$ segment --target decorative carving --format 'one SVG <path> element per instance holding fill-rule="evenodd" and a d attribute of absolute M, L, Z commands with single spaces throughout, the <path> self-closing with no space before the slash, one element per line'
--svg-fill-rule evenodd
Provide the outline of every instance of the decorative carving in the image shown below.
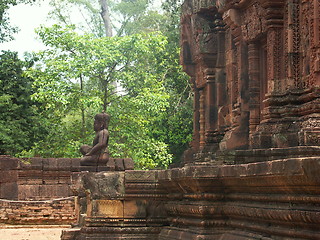
<path fill-rule="evenodd" d="M 200 125 L 200 132 L 199 130 L 200 138 L 200 148 L 201 146 L 203 147 L 205 143 L 205 134 L 204 136 L 205 130 L 205 98 L 203 90 L 202 90 L 199 92 L 200 96 L 200 100 L 199 98 L 200 105 L 199 114 L 200 112 L 200 117 L 199 121 Z"/>
<path fill-rule="evenodd" d="M 195 113 L 199 114 L 198 121 L 200 131 L 199 146 L 213 145 L 215 141 L 220 141 L 220 150 L 246 148 L 249 141 L 253 148 L 283 147 L 308 144 L 305 135 L 309 131 L 301 125 L 306 117 L 319 112 L 317 105 L 319 97 L 318 90 L 320 86 L 320 22 L 319 1 L 296 0 L 222 1 L 215 1 L 216 7 L 204 2 L 193 0 L 185 3 L 192 12 L 187 12 L 183 15 L 190 17 L 192 37 L 187 39 L 192 53 L 184 52 L 185 57 L 192 55 L 195 72 L 196 89 L 201 92 L 198 102 L 201 106 Z M 205 69 L 212 69 L 212 80 L 208 81 L 208 75 Z M 222 33 L 225 44 L 220 44 Z M 209 8 L 200 8 L 206 4 Z M 201 148 L 201 152 L 210 150 Z M 183 69 L 190 68 L 188 64 Z"/>
<path fill-rule="evenodd" d="M 266 19 L 265 15 L 266 11 L 260 4 L 256 3 L 253 4 L 253 5 L 244 10 L 243 14 L 242 15 L 242 23 L 241 27 L 243 36 L 245 41 L 252 41 L 256 39 L 266 32 Z"/>

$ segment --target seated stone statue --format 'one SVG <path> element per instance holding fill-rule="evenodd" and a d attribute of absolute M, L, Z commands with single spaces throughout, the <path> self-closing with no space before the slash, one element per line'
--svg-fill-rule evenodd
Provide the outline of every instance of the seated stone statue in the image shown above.
<path fill-rule="evenodd" d="M 86 145 L 81 146 L 80 151 L 83 155 L 81 159 L 80 164 L 82 166 L 107 166 L 107 165 L 109 158 L 108 143 L 109 137 L 109 133 L 107 129 L 109 124 L 110 116 L 107 114 L 103 112 L 104 113 L 100 113 L 95 116 L 94 126 L 94 130 L 96 133 L 96 135 L 93 141 L 93 145 L 92 146 Z"/>

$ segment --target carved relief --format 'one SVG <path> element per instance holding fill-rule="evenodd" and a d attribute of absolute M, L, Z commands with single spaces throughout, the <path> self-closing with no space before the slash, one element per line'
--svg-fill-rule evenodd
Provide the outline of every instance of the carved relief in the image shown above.
<path fill-rule="evenodd" d="M 268 31 L 267 42 L 267 58 L 268 64 L 267 62 L 268 67 L 267 71 L 268 85 L 268 91 L 269 93 L 276 92 L 280 92 L 284 90 L 283 85 L 281 81 L 282 73 L 281 75 L 282 61 L 283 48 L 282 45 L 282 35 L 283 33 L 281 28 L 273 28 Z"/>
<path fill-rule="evenodd" d="M 265 17 L 266 9 L 262 8 L 258 3 L 255 3 L 244 11 L 242 17 L 242 23 L 241 27 L 243 36 L 245 41 L 251 41 L 257 38 L 266 31 L 266 19 Z"/>
<path fill-rule="evenodd" d="M 278 147 L 302 145 L 311 140 L 306 140 L 306 127 L 299 125 L 303 122 L 302 117 L 318 112 L 315 102 L 318 97 L 317 88 L 320 84 L 320 2 L 316 0 L 286 0 L 272 1 L 268 0 L 214 1 L 214 2 L 190 0 L 188 9 L 192 9 L 189 38 L 184 53 L 184 59 L 192 58 L 194 66 L 195 88 L 201 92 L 199 100 L 198 121 L 200 133 L 199 145 L 207 147 L 209 143 L 213 144 L 220 141 L 221 149 L 233 149 L 246 148 L 249 141 L 256 142 L 253 147 Z M 212 69 L 212 81 L 207 81 L 206 69 Z M 282 135 L 286 137 L 287 141 L 279 140 Z M 224 45 L 220 45 L 223 38 Z M 276 134 L 271 133 L 276 130 Z"/>
<path fill-rule="evenodd" d="M 300 59 L 300 43 L 301 39 L 300 32 L 300 6 L 299 1 L 295 0 L 291 0 L 288 4 L 288 44 L 289 64 L 289 68 L 288 77 L 292 79 L 293 87 L 300 89 L 302 89 L 303 85 L 301 81 L 300 66 L 301 68 Z"/>
<path fill-rule="evenodd" d="M 310 28 L 310 18 L 308 13 L 310 12 L 310 1 L 302 3 L 301 12 L 301 51 L 302 57 L 301 55 L 302 69 L 302 74 L 303 78 L 301 84 L 303 89 L 308 88 L 312 85 L 313 80 L 311 80 L 310 73 L 310 33 L 309 35 Z"/>

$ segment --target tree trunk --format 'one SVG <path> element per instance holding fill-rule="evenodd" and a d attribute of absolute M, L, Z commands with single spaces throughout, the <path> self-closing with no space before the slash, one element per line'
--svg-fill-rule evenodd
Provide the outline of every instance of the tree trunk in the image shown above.
<path fill-rule="evenodd" d="M 107 0 L 99 0 L 99 3 L 101 7 L 101 11 L 100 14 L 103 20 L 104 25 L 105 29 L 106 36 L 108 37 L 112 37 L 112 30 L 110 16 L 109 10 L 107 2 Z"/>

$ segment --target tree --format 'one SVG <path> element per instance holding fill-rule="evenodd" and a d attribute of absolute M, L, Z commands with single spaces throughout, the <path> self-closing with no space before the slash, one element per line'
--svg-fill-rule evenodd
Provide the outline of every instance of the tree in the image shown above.
<path fill-rule="evenodd" d="M 53 8 L 50 14 L 52 17 L 56 19 L 58 24 L 65 26 L 74 24 L 78 30 L 88 33 L 92 33 L 97 37 L 110 36 L 122 36 L 136 33 L 158 31 L 163 23 L 164 20 L 162 15 L 156 10 L 152 9 L 153 1 L 145 0 L 124 1 L 118 0 L 113 0 L 109 1 L 105 0 L 50 0 L 50 3 Z M 79 21 L 75 19 L 75 15 L 76 15 L 79 20 L 79 14 L 73 14 L 75 13 L 69 9 L 76 9 L 81 15 L 83 19 Z M 115 35 L 111 33 L 115 31 Z"/>
<path fill-rule="evenodd" d="M 188 79 L 181 71 L 179 64 L 178 21 L 174 18 L 170 7 L 162 14 L 150 8 L 150 2 L 145 0 L 123 1 L 62 0 L 52 0 L 55 9 L 52 13 L 63 27 L 56 25 L 51 28 L 42 27 L 38 32 L 39 36 L 49 49 L 37 55 L 40 60 L 38 66 L 27 73 L 35 80 L 35 85 L 37 90 L 33 96 L 37 100 L 44 104 L 46 113 L 50 116 L 51 127 L 46 141 L 37 143 L 30 154 L 39 154 L 52 157 L 65 156 L 77 156 L 77 150 L 76 146 L 89 141 L 88 134 L 91 130 L 91 120 L 94 114 L 101 111 L 101 105 L 111 114 L 112 118 L 110 128 L 111 136 L 110 149 L 114 157 L 134 157 L 139 168 L 167 167 L 171 160 L 178 161 L 191 139 L 192 123 L 192 96 Z M 68 10 L 77 6 L 85 20 L 83 25 L 72 25 L 72 16 Z M 112 19 L 112 30 L 117 33 L 113 38 L 105 26 L 109 27 Z M 103 18 L 106 7 L 110 12 L 110 21 Z M 48 151 L 43 147 L 48 142 L 54 150 Z M 178 12 L 178 4 L 173 8 Z M 166 32 L 168 29 L 175 29 L 171 32 Z"/>
<path fill-rule="evenodd" d="M 38 117 L 39 104 L 31 100 L 30 96 L 33 92 L 31 87 L 32 79 L 25 77 L 23 73 L 24 68 L 28 67 L 31 63 L 25 62 L 18 59 L 17 53 L 8 51 L 1 53 L 0 58 L 0 154 L 9 154 L 14 155 L 26 149 L 30 149 L 34 143 L 40 140 L 46 132 L 43 126 L 43 121 Z"/>
<path fill-rule="evenodd" d="M 165 37 L 158 33 L 138 34 L 128 36 L 96 38 L 91 34 L 80 35 L 74 32 L 72 28 L 64 28 L 57 25 L 50 28 L 42 28 L 37 32 L 42 40 L 50 49 L 42 52 L 37 55 L 41 62 L 26 73 L 34 79 L 34 85 L 38 91 L 32 96 L 45 105 L 48 113 L 54 114 L 61 121 L 70 113 L 82 109 L 94 109 L 98 112 L 104 109 L 111 114 L 112 118 L 110 129 L 112 136 L 110 144 L 110 149 L 114 156 L 125 157 L 137 157 L 137 164 L 142 168 L 151 168 L 168 165 L 170 161 L 170 156 L 167 151 L 167 144 L 155 139 L 152 133 L 152 123 L 157 121 L 167 109 L 169 97 L 164 88 L 164 77 L 166 70 L 161 67 L 165 65 L 166 58 L 161 58 L 165 53 L 167 42 Z M 114 88 L 113 82 L 116 82 L 123 89 L 122 93 L 115 94 L 118 89 Z M 43 149 L 39 146 L 38 152 L 44 153 Z M 92 116 L 90 111 L 89 117 L 90 121 Z M 65 148 L 69 143 L 64 143 Z M 98 109 L 102 104 L 103 108 Z"/>

